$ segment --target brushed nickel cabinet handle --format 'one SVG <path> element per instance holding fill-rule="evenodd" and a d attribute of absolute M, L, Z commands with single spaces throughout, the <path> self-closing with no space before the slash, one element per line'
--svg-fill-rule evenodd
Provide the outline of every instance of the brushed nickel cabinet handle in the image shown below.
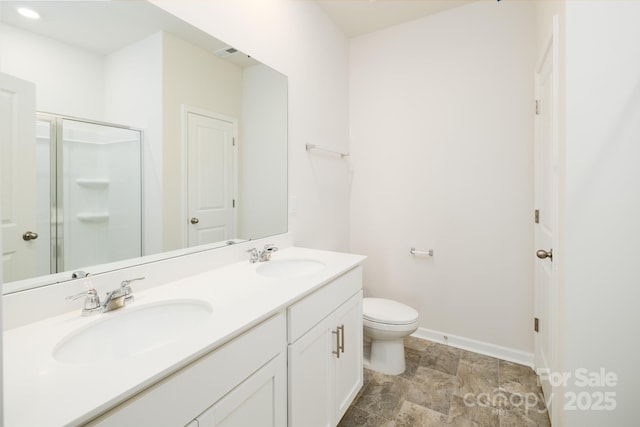
<path fill-rule="evenodd" d="M 340 344 L 338 348 L 342 351 L 340 352 L 344 353 L 344 325 L 342 325 L 337 328 L 340 333 Z"/>
<path fill-rule="evenodd" d="M 336 335 L 336 350 L 331 352 L 333 353 L 331 354 L 335 354 L 337 358 L 340 358 L 340 348 L 341 350 L 340 343 L 340 329 L 338 328 L 334 331 L 331 333 Z"/>

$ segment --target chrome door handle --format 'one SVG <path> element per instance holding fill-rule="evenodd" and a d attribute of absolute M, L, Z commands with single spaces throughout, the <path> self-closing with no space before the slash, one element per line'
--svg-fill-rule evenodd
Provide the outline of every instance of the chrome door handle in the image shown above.
<path fill-rule="evenodd" d="M 544 259 L 549 258 L 550 261 L 552 261 L 553 256 L 552 249 L 551 249 L 548 251 L 541 249 L 536 252 L 536 256 L 540 259 Z"/>
<path fill-rule="evenodd" d="M 199 219 L 195 217 L 193 217 L 193 219 L 192 217 L 190 221 L 191 223 L 192 224 L 197 224 L 199 223 Z"/>
<path fill-rule="evenodd" d="M 25 241 L 29 241 L 34 240 L 38 238 L 38 234 L 34 232 L 30 231 L 26 231 L 22 236 L 23 240 Z"/>

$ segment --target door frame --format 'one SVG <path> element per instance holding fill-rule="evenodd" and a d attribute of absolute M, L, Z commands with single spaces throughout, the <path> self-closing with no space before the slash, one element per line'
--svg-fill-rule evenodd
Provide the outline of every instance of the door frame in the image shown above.
<path fill-rule="evenodd" d="M 551 280 L 549 292 L 550 297 L 549 306 L 549 341 L 550 345 L 547 371 L 540 370 L 538 354 L 540 343 L 539 335 L 534 331 L 534 362 L 543 390 L 548 390 L 550 395 L 545 395 L 546 404 L 550 408 L 549 415 L 553 426 L 557 423 L 560 397 L 557 385 L 550 381 L 549 375 L 557 371 L 558 363 L 558 283 L 558 262 L 561 255 L 558 250 L 558 175 L 559 113 L 559 17 L 554 14 L 552 24 L 552 32 L 536 65 L 535 78 L 535 99 L 540 100 L 540 89 L 539 74 L 546 60 L 551 60 L 552 87 L 551 92 L 551 106 L 542 106 L 542 108 L 550 108 L 552 167 L 552 192 L 551 196 L 552 204 L 552 212 L 550 212 L 553 233 L 551 237 L 551 246 L 554 250 L 551 265 Z M 535 115 L 534 125 L 535 133 L 535 162 L 539 163 L 540 116 Z M 537 267 L 536 266 L 534 279 L 535 291 L 534 314 L 536 318 L 539 316 L 540 302 Z M 538 166 L 534 167 L 535 199 L 535 208 L 539 208 L 540 191 Z M 540 249 L 537 229 L 534 233 L 534 251 Z M 536 262 L 548 262 L 536 258 Z"/>
<path fill-rule="evenodd" d="M 186 104 L 181 104 L 181 185 L 182 189 L 181 200 L 181 217 L 183 221 L 183 227 L 181 227 L 182 247 L 187 248 L 188 244 L 189 224 L 186 220 L 189 214 L 188 209 L 188 116 L 190 113 L 232 123 L 233 136 L 235 143 L 232 152 L 232 168 L 233 172 L 232 185 L 232 194 L 237 206 L 238 198 L 238 148 L 239 144 L 238 131 L 238 119 L 234 117 Z M 237 208 L 234 212 L 237 226 Z"/>

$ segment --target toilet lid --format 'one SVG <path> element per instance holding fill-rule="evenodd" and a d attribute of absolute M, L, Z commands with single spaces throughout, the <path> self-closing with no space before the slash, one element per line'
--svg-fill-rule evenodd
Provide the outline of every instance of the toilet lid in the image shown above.
<path fill-rule="evenodd" d="M 375 322 L 400 325 L 401 324 L 409 324 L 415 322 L 418 318 L 418 312 L 411 307 L 396 301 L 380 298 L 363 298 L 363 318 Z"/>

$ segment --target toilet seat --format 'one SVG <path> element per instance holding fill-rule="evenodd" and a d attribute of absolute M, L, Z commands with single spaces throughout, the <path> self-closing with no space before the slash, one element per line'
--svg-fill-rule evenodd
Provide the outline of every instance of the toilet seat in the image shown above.
<path fill-rule="evenodd" d="M 376 327 L 373 325 L 412 325 L 416 323 L 418 319 L 418 312 L 414 309 L 406 305 L 396 301 L 380 298 L 363 298 L 363 319 L 365 323 L 369 323 L 371 327 Z"/>

